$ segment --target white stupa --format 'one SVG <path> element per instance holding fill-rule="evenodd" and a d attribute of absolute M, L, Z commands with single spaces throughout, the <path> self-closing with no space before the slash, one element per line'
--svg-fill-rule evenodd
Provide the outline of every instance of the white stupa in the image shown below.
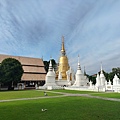
<path fill-rule="evenodd" d="M 96 84 L 97 88 L 99 86 L 101 86 L 101 80 L 98 72 L 96 79 Z"/>
<path fill-rule="evenodd" d="M 78 57 L 78 66 L 76 74 L 76 79 L 74 84 L 72 85 L 75 86 L 79 87 L 82 86 L 87 86 L 87 82 L 88 84 L 89 82 L 86 76 L 85 77 L 81 69 L 79 59 L 79 55 Z"/>
<path fill-rule="evenodd" d="M 120 80 L 116 74 L 115 75 L 113 79 L 113 85 L 120 85 Z"/>
<path fill-rule="evenodd" d="M 101 86 L 104 86 L 105 84 L 106 79 L 105 78 L 104 73 L 103 75 L 102 63 L 101 64 L 101 70 L 100 74 Z"/>
<path fill-rule="evenodd" d="M 39 88 L 40 89 L 52 89 L 50 90 L 55 89 L 61 89 L 61 87 L 56 84 L 55 81 L 55 73 L 52 67 L 52 64 L 50 59 L 49 69 L 48 72 L 46 76 L 45 85 Z"/>
<path fill-rule="evenodd" d="M 59 70 L 58 80 L 62 80 L 62 75 L 60 71 Z"/>

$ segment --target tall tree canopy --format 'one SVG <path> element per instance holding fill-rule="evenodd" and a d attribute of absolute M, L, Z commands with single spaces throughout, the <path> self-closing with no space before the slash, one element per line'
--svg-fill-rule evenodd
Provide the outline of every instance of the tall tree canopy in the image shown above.
<path fill-rule="evenodd" d="M 21 64 L 19 61 L 13 58 L 6 58 L 8 59 L 4 59 L 1 64 L 0 67 L 0 82 L 5 84 L 9 85 L 10 88 L 12 85 L 12 83 L 18 83 L 21 79 L 23 72 L 24 72 Z"/>

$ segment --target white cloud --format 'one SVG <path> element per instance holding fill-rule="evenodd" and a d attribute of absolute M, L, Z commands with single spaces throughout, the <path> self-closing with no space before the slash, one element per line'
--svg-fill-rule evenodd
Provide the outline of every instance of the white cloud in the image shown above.
<path fill-rule="evenodd" d="M 77 67 L 77 57 L 79 53 L 80 59 L 82 69 L 85 65 L 88 72 L 88 74 L 93 74 L 99 71 L 100 67 L 100 62 L 102 61 L 104 66 L 103 67 L 106 71 L 110 71 L 114 66 L 119 67 L 119 59 L 120 51 L 119 53 L 120 37 L 119 33 L 120 29 L 120 11 L 120 1 L 116 0 L 91 0 L 93 1 L 87 0 L 81 0 L 77 1 L 71 0 L 55 0 L 47 1 L 27 0 L 16 1 L 0 0 L 0 42 L 1 46 L 0 49 L 0 53 L 6 54 L 35 57 L 42 57 L 47 60 L 51 57 L 55 58 L 57 62 L 59 57 L 61 46 L 61 36 L 64 35 L 65 37 L 65 44 L 68 57 L 70 63 L 75 70 Z"/>

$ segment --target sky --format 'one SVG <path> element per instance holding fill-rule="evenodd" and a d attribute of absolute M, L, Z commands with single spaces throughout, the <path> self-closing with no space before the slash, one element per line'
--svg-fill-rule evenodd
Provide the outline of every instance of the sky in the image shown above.
<path fill-rule="evenodd" d="M 82 70 L 84 71 L 84 65 L 87 74 L 95 74 L 100 71 L 101 61 L 103 68 L 106 72 L 110 72 L 114 67 L 120 67 L 120 0 L 0 0 L 0 54 L 12 55 L 17 56 L 22 56 L 39 58 L 43 58 L 44 61 L 50 59 L 50 56 L 58 62 L 60 55 L 62 36 L 64 36 L 65 46 L 67 57 L 68 57 L 70 66 L 76 71 L 78 59 L 78 54 L 80 57 L 80 62 Z"/>

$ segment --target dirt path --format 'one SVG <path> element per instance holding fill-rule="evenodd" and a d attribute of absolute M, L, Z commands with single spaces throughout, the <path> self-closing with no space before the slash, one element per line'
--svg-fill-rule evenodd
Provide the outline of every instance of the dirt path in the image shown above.
<path fill-rule="evenodd" d="M 58 96 L 50 96 L 38 97 L 29 98 L 25 98 L 13 99 L 4 100 L 0 100 L 0 102 L 9 102 L 14 101 L 27 100 L 34 100 L 38 99 L 51 98 L 55 98 L 62 97 L 66 97 L 66 95 L 60 95 Z"/>
<path fill-rule="evenodd" d="M 95 98 L 99 99 L 112 101 L 116 101 L 120 102 L 120 99 L 114 98 L 106 98 L 104 97 L 94 96 L 87 94 L 74 94 L 68 93 L 58 92 L 50 91 L 46 91 L 48 92 L 60 94 L 61 94 L 63 95 L 53 96 L 47 96 L 39 97 L 27 98 L 13 99 L 4 100 L 0 100 L 0 102 L 8 102 L 15 101 L 28 100 L 34 100 L 38 99 L 51 98 L 65 97 L 72 96 L 78 96 L 82 97 Z"/>
<path fill-rule="evenodd" d="M 63 94 L 67 96 L 81 96 L 91 98 L 103 99 L 104 100 L 116 101 L 120 102 L 120 99 L 114 98 L 109 98 L 97 96 L 93 96 L 88 94 L 76 94 L 66 93 L 60 92 L 48 91 L 49 92 L 61 94 Z"/>

